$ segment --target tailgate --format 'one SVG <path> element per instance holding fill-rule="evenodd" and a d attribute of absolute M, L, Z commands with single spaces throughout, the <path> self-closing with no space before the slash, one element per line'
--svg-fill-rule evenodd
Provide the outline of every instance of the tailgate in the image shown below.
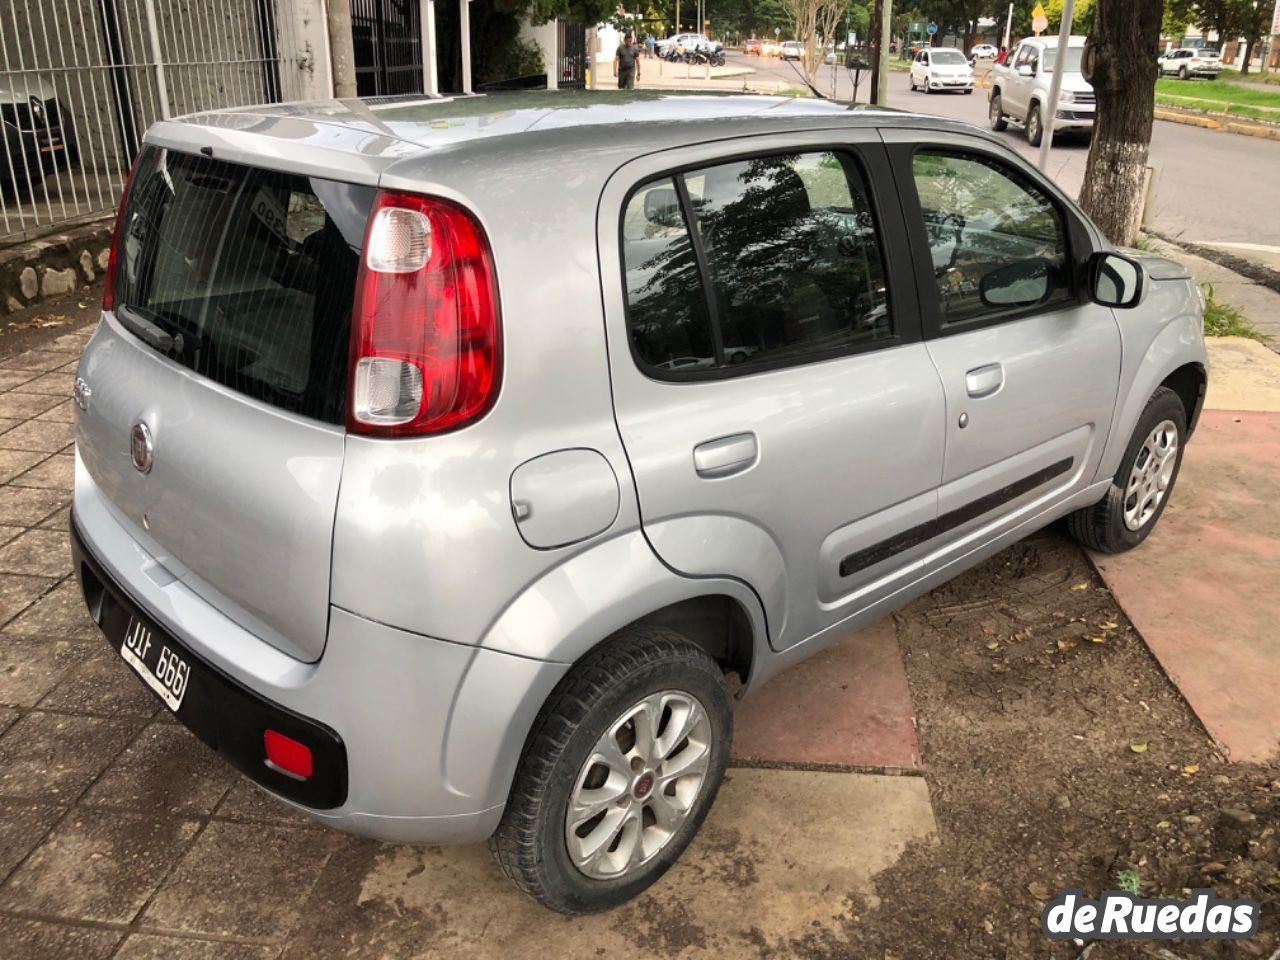
<path fill-rule="evenodd" d="M 281 650 L 307 661 L 321 657 L 327 632 L 332 532 L 345 444 L 344 415 L 351 308 L 363 229 L 373 195 L 372 188 L 276 172 L 148 146 L 138 164 L 121 221 L 113 304 L 81 361 L 80 375 L 90 391 L 77 420 L 77 444 L 86 469 L 115 509 L 153 547 L 167 570 L 232 619 Z"/>

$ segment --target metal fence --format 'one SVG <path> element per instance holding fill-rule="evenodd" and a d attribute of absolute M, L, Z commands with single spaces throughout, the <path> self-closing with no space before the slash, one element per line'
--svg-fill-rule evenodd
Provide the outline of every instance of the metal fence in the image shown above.
<path fill-rule="evenodd" d="M 0 247 L 112 211 L 143 133 L 153 121 L 206 109 L 294 99 L 300 95 L 303 71 L 314 67 L 293 35 L 296 26 L 284 0 L 0 0 L 0 118 L 3 128 L 3 151 L 0 157 Z"/>
<path fill-rule="evenodd" d="M 585 25 L 561 19 L 557 25 L 557 41 L 558 87 L 562 89 L 584 89 L 586 85 L 586 73 L 588 61 L 586 29 Z"/>
<path fill-rule="evenodd" d="M 357 92 L 360 97 L 413 94 L 423 92 L 422 12 L 419 0 L 351 0 L 351 13 Z"/>

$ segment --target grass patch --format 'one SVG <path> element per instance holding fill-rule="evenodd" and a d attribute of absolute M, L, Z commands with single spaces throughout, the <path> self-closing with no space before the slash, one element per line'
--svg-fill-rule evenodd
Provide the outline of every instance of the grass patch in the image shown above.
<path fill-rule="evenodd" d="M 1157 81 L 1155 92 L 1159 95 L 1225 104 L 1280 109 L 1280 89 L 1271 89 L 1269 85 L 1220 79 L 1216 80 L 1181 80 L 1162 78 Z"/>
<path fill-rule="evenodd" d="M 1241 74 L 1237 69 L 1224 69 L 1220 75 L 1220 79 L 1228 79 L 1235 82 L 1258 84 L 1267 84 L 1280 86 L 1280 72 L 1270 71 L 1264 74 L 1254 70 L 1247 74 Z"/>
<path fill-rule="evenodd" d="M 1203 111 L 1220 115 L 1227 115 L 1263 121 L 1280 122 L 1280 110 L 1223 103 L 1219 101 L 1205 100 L 1187 97 L 1178 97 L 1156 94 L 1156 105 L 1162 106 Z"/>
<path fill-rule="evenodd" d="M 1215 300 L 1214 287 L 1210 282 L 1201 284 L 1206 300 L 1204 316 L 1204 331 L 1206 336 L 1236 336 L 1266 342 L 1272 338 L 1257 330 L 1248 320 L 1238 308 Z"/>

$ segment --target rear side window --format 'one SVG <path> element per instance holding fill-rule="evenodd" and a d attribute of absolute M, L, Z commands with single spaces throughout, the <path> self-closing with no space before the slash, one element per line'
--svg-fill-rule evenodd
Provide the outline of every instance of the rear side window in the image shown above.
<path fill-rule="evenodd" d="M 149 146 L 140 159 L 128 197 L 117 258 L 116 311 L 119 321 L 151 348 L 200 375 L 250 397 L 288 411 L 330 423 L 343 422 L 353 295 L 365 225 L 374 189 L 269 171 Z"/>
<path fill-rule="evenodd" d="M 662 379 L 731 374 L 836 356 L 893 337 L 881 250 L 862 174 L 848 158 L 830 151 L 749 158 L 689 172 L 638 189 L 626 204 L 622 232 L 629 328 L 634 354 L 647 372 Z"/>

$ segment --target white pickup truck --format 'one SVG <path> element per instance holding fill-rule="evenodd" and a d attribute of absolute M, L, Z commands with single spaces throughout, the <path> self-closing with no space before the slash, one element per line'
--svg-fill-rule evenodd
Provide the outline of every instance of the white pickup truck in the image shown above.
<path fill-rule="evenodd" d="M 1053 73 L 1059 61 L 1058 37 L 1024 39 L 1009 55 L 1006 62 L 995 66 L 992 72 L 989 99 L 989 116 L 992 129 L 1003 132 L 1011 120 L 1024 125 L 1029 142 L 1038 146 L 1042 139 Z M 1096 105 L 1093 89 L 1080 72 L 1086 37 L 1073 36 L 1069 38 L 1054 128 L 1055 133 L 1075 133 L 1092 136 Z"/>

